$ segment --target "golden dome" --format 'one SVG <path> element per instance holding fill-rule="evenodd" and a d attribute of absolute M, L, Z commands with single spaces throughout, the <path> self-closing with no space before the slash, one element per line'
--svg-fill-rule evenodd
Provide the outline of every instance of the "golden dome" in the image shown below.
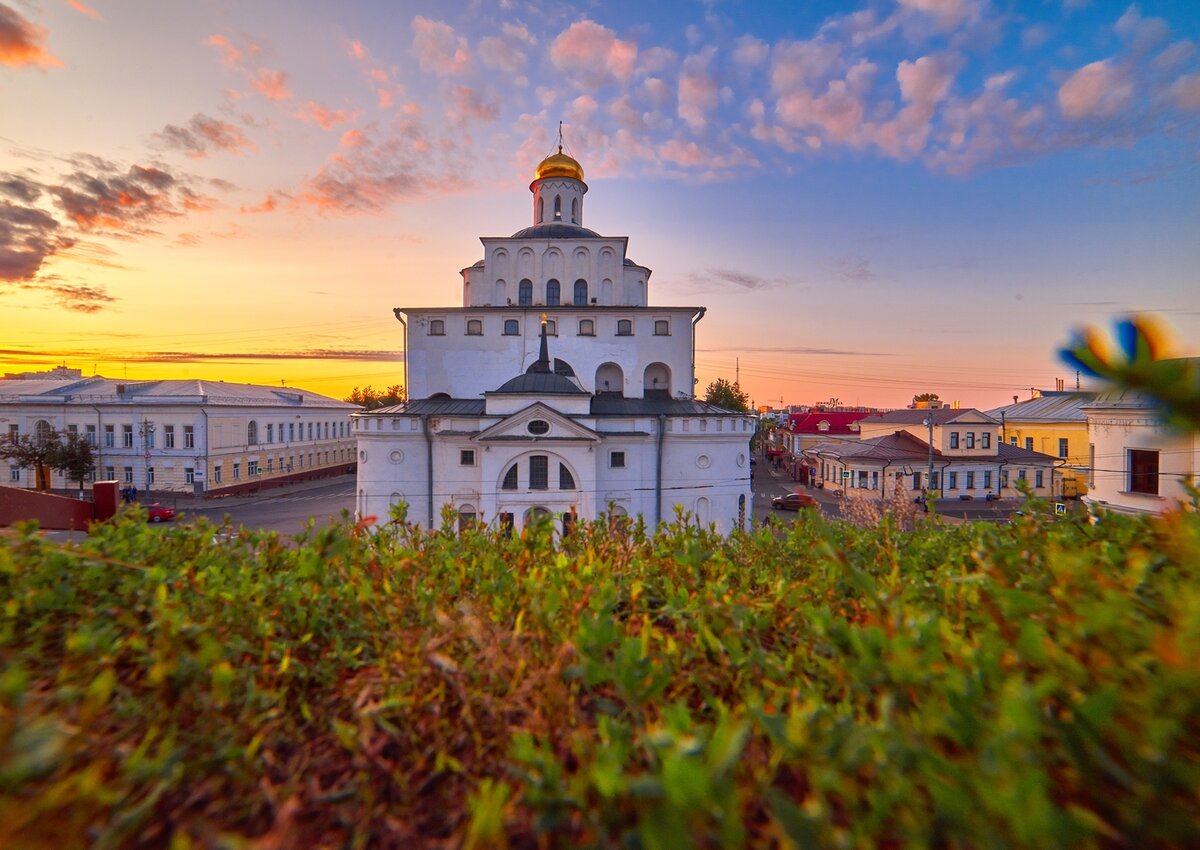
<path fill-rule="evenodd" d="M 570 156 L 563 153 L 560 145 L 557 153 L 551 155 L 542 160 L 537 167 L 535 181 L 551 177 L 565 177 L 584 181 L 584 172 L 580 163 Z"/>

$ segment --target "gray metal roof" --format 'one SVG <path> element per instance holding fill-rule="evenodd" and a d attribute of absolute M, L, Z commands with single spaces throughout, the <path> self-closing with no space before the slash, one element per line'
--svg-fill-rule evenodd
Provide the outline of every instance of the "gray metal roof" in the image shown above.
<path fill-rule="evenodd" d="M 554 222 L 552 223 L 540 224 L 525 228 L 513 234 L 512 238 L 518 239 L 531 238 L 561 239 L 582 238 L 605 238 L 596 232 L 578 225 L 562 222 Z"/>
<path fill-rule="evenodd" d="M 583 389 L 574 380 L 552 372 L 528 372 L 511 379 L 493 392 L 500 394 L 543 394 L 566 395 L 588 395 L 587 391 Z"/>
<path fill-rule="evenodd" d="M 988 415 L 973 408 L 943 408 L 932 409 L 902 409 L 890 411 L 882 414 L 872 414 L 860 420 L 862 427 L 874 423 L 901 424 L 909 425 L 914 424 L 923 424 L 930 417 L 935 425 L 943 425 L 951 423 L 972 413 L 976 414 L 986 420 L 991 420 Z"/>
<path fill-rule="evenodd" d="M 396 405 L 365 411 L 363 415 L 378 415 L 382 416 L 409 415 L 415 416 L 424 415 L 447 416 L 455 415 L 466 416 L 481 416 L 485 414 L 486 404 L 483 399 L 430 398 L 413 400 Z"/>
<path fill-rule="evenodd" d="M 643 415 L 694 416 L 745 416 L 750 415 L 732 411 L 695 399 L 647 398 L 630 398 L 614 395 L 599 395 L 592 398 L 591 411 L 593 415 L 632 416 Z"/>
<path fill-rule="evenodd" d="M 172 404 L 186 404 L 275 407 L 280 406 L 313 407 L 357 410 L 359 406 L 298 388 L 265 386 L 198 379 L 131 381 L 94 376 L 90 378 L 46 381 L 36 380 L 0 380 L 0 403 L 107 404 L 165 405 Z"/>
<path fill-rule="evenodd" d="M 987 411 L 987 415 L 998 420 L 1003 416 L 1007 422 L 1086 422 L 1084 407 L 1098 398 L 1096 392 L 1049 392 L 1036 399 L 1021 401 Z"/>

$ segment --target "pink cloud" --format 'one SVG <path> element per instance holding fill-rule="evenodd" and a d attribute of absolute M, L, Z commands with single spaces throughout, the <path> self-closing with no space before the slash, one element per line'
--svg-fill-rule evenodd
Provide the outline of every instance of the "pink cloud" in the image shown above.
<path fill-rule="evenodd" d="M 535 45 L 536 40 L 523 25 L 505 24 L 502 29 L 503 36 L 491 36 L 481 39 L 479 47 L 479 56 L 486 66 L 503 70 L 510 74 L 517 74 L 522 71 L 527 62 L 526 49 Z"/>
<path fill-rule="evenodd" d="M 450 76 L 463 73 L 470 66 L 470 56 L 465 39 L 457 36 L 453 28 L 443 22 L 433 21 L 418 15 L 412 20 L 413 40 L 413 48 L 417 55 L 422 69 L 443 76 Z"/>
<path fill-rule="evenodd" d="M 1077 70 L 1060 86 L 1057 96 L 1060 109 L 1065 117 L 1072 120 L 1111 117 L 1124 110 L 1132 102 L 1135 92 L 1133 83 L 1122 69 L 1105 60 L 1091 63 Z"/>
<path fill-rule="evenodd" d="M 735 42 L 733 57 L 738 64 L 748 66 L 761 66 L 766 62 L 769 56 L 769 47 L 766 42 L 751 36 L 741 36 Z"/>
<path fill-rule="evenodd" d="M 1168 93 L 1172 101 L 1178 108 L 1190 111 L 1200 111 L 1200 72 L 1180 77 L 1171 86 Z"/>
<path fill-rule="evenodd" d="M 899 5 L 906 10 L 923 13 L 932 17 L 942 31 L 946 31 L 955 28 L 967 20 L 977 17 L 981 10 L 976 0 L 898 0 Z"/>
<path fill-rule="evenodd" d="M 707 126 L 707 116 L 718 105 L 718 88 L 716 82 L 708 73 L 708 66 L 715 53 L 715 47 L 709 47 L 699 53 L 688 57 L 684 62 L 679 79 L 678 114 L 690 128 L 696 131 L 701 131 Z"/>
<path fill-rule="evenodd" d="M 341 124 L 347 123 L 352 119 L 352 115 L 343 110 L 336 110 L 325 106 L 314 101 L 307 101 L 296 115 L 301 120 L 314 122 L 325 130 L 331 130 Z"/>
<path fill-rule="evenodd" d="M 262 52 L 262 47 L 260 43 L 246 36 L 240 36 L 236 42 L 232 39 L 222 34 L 214 34 L 205 40 L 205 44 L 220 50 L 222 63 L 230 68 L 244 71 L 249 60 L 256 59 Z"/>
<path fill-rule="evenodd" d="M 241 205 L 240 212 L 248 214 L 258 214 L 274 212 L 278 206 L 278 199 L 275 193 L 268 193 L 264 200 L 257 204 L 252 206 Z"/>
<path fill-rule="evenodd" d="M 389 70 L 377 65 L 371 58 L 368 50 L 361 42 L 351 41 L 348 47 L 349 54 L 358 61 L 364 74 L 375 92 L 378 104 L 381 109 L 390 109 L 398 97 L 403 97 L 405 93 L 404 87 L 395 83 Z"/>
<path fill-rule="evenodd" d="M 271 101 L 279 101 L 291 99 L 293 95 L 287 84 L 288 76 L 286 72 L 277 70 L 259 69 L 257 73 L 250 81 L 250 86 Z"/>
<path fill-rule="evenodd" d="M 7 5 L 0 4 L 0 65 L 16 68 L 32 65 L 43 68 L 62 67 L 62 62 L 48 51 L 45 45 L 48 34 L 46 28 L 34 24 Z"/>
<path fill-rule="evenodd" d="M 932 129 L 932 122 L 936 108 L 947 96 L 955 76 L 951 61 L 944 57 L 925 56 L 913 61 L 902 61 L 897 68 L 896 76 L 905 105 L 892 120 L 880 125 L 875 132 L 875 143 L 889 155 L 903 159 L 913 156 L 924 149 Z"/>
<path fill-rule="evenodd" d="M 499 115 L 499 107 L 494 97 L 489 99 L 476 89 L 466 86 L 456 86 L 451 89 L 449 114 L 452 120 L 459 122 L 470 120 L 485 122 L 494 121 Z"/>
<path fill-rule="evenodd" d="M 238 155 L 254 150 L 255 146 L 236 125 L 197 112 L 186 126 L 168 125 L 157 135 L 167 146 L 180 150 L 192 157 L 198 159 L 206 156 L 214 149 Z"/>
<path fill-rule="evenodd" d="M 617 38 L 613 31 L 590 20 L 583 20 L 573 24 L 557 36 L 551 45 L 549 54 L 551 62 L 561 70 L 578 73 L 587 78 L 597 82 L 612 80 L 624 85 L 631 79 L 636 64 L 638 53 L 637 44 Z"/>
<path fill-rule="evenodd" d="M 830 81 L 824 91 L 817 97 L 806 87 L 796 87 L 778 99 L 775 112 L 782 124 L 798 129 L 818 130 L 831 140 L 856 146 L 863 142 L 860 133 L 864 120 L 868 90 L 877 68 L 867 60 L 861 60 L 848 70 L 844 78 Z"/>
<path fill-rule="evenodd" d="M 67 0 L 69 6 L 79 12 L 95 20 L 103 20 L 103 16 L 96 10 L 88 6 L 80 0 Z"/>

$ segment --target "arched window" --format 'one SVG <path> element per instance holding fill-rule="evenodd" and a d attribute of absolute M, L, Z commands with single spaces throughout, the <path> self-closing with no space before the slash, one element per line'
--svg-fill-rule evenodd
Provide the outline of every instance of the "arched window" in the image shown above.
<path fill-rule="evenodd" d="M 579 324 L 578 335 L 583 336 L 595 336 L 595 324 L 593 319 L 580 319 Z"/>
<path fill-rule="evenodd" d="M 544 200 L 539 196 L 538 202 L 537 215 L 537 219 L 538 223 L 544 222 Z"/>
<path fill-rule="evenodd" d="M 578 208 L 578 198 L 572 199 L 571 216 L 571 222 L 577 224 L 579 223 Z"/>
<path fill-rule="evenodd" d="M 508 319 L 504 321 L 503 330 L 503 335 L 520 335 L 519 321 L 515 319 Z"/>
<path fill-rule="evenodd" d="M 258 430 L 256 421 L 250 421 L 247 426 L 247 445 L 258 445 Z"/>
<path fill-rule="evenodd" d="M 648 364 L 645 370 L 643 379 L 644 393 L 645 397 L 661 396 L 670 396 L 671 389 L 670 382 L 670 369 L 666 364 L 659 362 Z"/>
<path fill-rule="evenodd" d="M 518 302 L 520 306 L 531 306 L 533 302 L 533 289 L 532 282 L 528 279 L 522 279 L 519 284 L 519 298 Z"/>
<path fill-rule="evenodd" d="M 559 489 L 566 490 L 574 490 L 576 486 L 573 476 L 568 468 L 565 464 L 560 463 L 559 468 Z"/>
<path fill-rule="evenodd" d="M 464 504 L 459 508 L 458 521 L 458 527 L 460 532 L 467 530 L 475 525 L 477 515 L 475 505 L 468 504 Z"/>
<path fill-rule="evenodd" d="M 629 336 L 633 335 L 633 328 L 632 321 L 628 319 L 620 319 L 617 323 L 617 330 L 616 332 L 618 336 Z"/>
<path fill-rule="evenodd" d="M 505 475 L 501 485 L 501 489 L 506 490 L 516 490 L 518 487 L 517 475 L 518 477 L 518 465 L 514 463 L 508 470 Z"/>
<path fill-rule="evenodd" d="M 468 319 L 466 325 L 466 335 L 482 335 L 483 331 L 482 321 L 479 319 Z"/>
<path fill-rule="evenodd" d="M 445 327 L 444 320 L 438 319 L 430 320 L 428 334 L 431 335 L 436 335 L 440 336 L 445 334 Z"/>
<path fill-rule="evenodd" d="M 574 285 L 574 306 L 586 306 L 588 303 L 588 286 L 586 280 L 578 279 Z"/>
<path fill-rule="evenodd" d="M 555 279 L 551 279 L 547 282 L 546 291 L 546 304 L 549 306 L 559 306 L 561 298 L 561 289 L 559 281 Z"/>
<path fill-rule="evenodd" d="M 660 319 L 654 321 L 654 334 L 658 336 L 663 336 L 670 335 L 670 327 L 669 320 Z"/>
<path fill-rule="evenodd" d="M 597 370 L 595 390 L 597 394 L 606 394 L 623 395 L 624 381 L 622 368 L 614 363 L 603 363 Z"/>
<path fill-rule="evenodd" d="M 562 221 L 562 211 L 561 196 L 556 195 L 554 205 L 554 221 Z"/>

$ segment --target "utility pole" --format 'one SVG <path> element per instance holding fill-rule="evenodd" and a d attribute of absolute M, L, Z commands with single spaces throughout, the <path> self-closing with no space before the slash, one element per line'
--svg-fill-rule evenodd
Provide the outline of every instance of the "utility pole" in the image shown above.
<path fill-rule="evenodd" d="M 931 412 L 924 421 L 928 428 L 928 435 L 929 455 L 925 505 L 928 510 L 930 498 L 933 489 L 934 452 L 933 441 L 933 416 Z"/>
<path fill-rule="evenodd" d="M 142 437 L 144 452 L 145 486 L 147 494 L 151 489 L 153 483 L 151 479 L 151 448 L 153 444 L 153 435 L 155 431 L 155 423 L 144 418 L 139 425 L 140 436 Z"/>

